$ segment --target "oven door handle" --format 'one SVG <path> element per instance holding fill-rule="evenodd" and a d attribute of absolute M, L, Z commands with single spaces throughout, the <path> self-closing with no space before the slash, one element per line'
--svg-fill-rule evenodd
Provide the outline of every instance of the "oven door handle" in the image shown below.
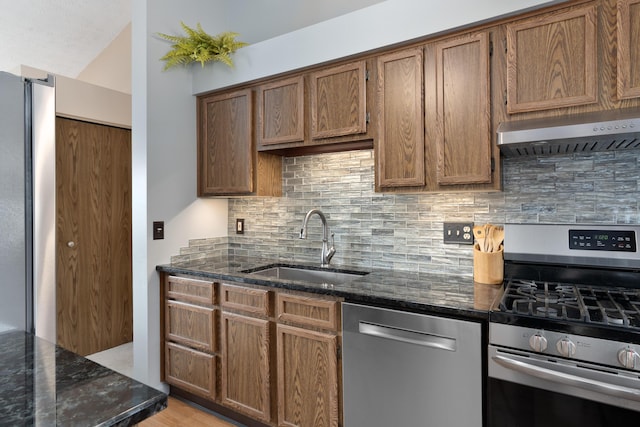
<path fill-rule="evenodd" d="M 580 377 L 575 375 L 558 372 L 553 370 L 533 365 L 507 357 L 499 355 L 493 355 L 492 359 L 504 367 L 542 379 L 564 384 L 600 393 L 622 398 L 640 401 L 640 390 L 608 383 L 596 380 Z"/>

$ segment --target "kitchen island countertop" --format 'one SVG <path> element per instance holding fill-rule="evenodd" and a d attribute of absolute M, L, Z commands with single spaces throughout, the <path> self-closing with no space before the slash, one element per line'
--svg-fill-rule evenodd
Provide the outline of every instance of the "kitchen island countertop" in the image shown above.
<path fill-rule="evenodd" d="M 165 408 L 167 404 L 167 395 L 161 392 L 24 331 L 10 331 L 0 333 L 0 425 L 77 426 L 127 426 L 135 424 Z"/>
<path fill-rule="evenodd" d="M 346 301 L 410 311 L 449 315 L 466 318 L 487 319 L 489 309 L 495 297 L 502 290 L 502 285 L 487 285 L 475 283 L 472 277 L 430 273 L 377 269 L 368 269 L 332 266 L 327 270 L 358 271 L 370 273 L 343 284 L 314 284 L 309 282 L 286 280 L 247 273 L 260 267 L 275 265 L 282 266 L 302 265 L 312 268 L 320 267 L 315 264 L 281 261 L 272 259 L 235 256 L 219 256 L 157 266 L 157 271 L 172 274 L 181 274 L 223 281 L 234 282 L 315 293 L 340 297 Z"/>

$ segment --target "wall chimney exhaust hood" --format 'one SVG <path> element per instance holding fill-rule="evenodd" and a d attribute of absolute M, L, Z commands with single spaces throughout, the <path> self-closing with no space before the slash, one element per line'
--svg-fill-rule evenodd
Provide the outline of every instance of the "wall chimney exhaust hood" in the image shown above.
<path fill-rule="evenodd" d="M 497 144 L 505 157 L 531 156 L 562 154 L 585 153 L 600 151 L 631 149 L 640 148 L 640 108 L 620 110 L 613 110 L 553 118 L 535 119 L 501 123 L 497 130 Z"/>

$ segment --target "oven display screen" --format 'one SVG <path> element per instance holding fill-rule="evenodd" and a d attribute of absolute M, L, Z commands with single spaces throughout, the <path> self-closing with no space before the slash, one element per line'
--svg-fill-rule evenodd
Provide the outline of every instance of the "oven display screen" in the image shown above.
<path fill-rule="evenodd" d="M 623 252 L 636 252 L 636 239 L 635 232 L 630 230 L 607 231 L 597 230 L 569 230 L 569 249 L 578 250 L 622 251 Z"/>

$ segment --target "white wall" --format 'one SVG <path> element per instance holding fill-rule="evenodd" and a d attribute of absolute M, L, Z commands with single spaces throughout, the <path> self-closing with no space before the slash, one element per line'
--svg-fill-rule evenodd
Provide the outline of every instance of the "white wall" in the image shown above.
<path fill-rule="evenodd" d="M 180 21 L 193 25 L 198 22 L 212 34 L 233 29 L 233 24 L 225 14 L 225 0 L 133 0 L 132 16 L 133 160 L 133 256 L 134 304 L 134 377 L 150 385 L 159 386 L 159 299 L 156 265 L 165 263 L 191 238 L 224 236 L 227 232 L 227 200 L 201 200 L 196 198 L 196 161 L 195 100 L 190 93 L 198 93 L 325 61 L 465 25 L 521 9 L 551 3 L 538 0 L 514 0 L 507 2 L 498 0 L 443 2 L 416 0 L 389 0 L 355 12 L 244 48 L 235 55 L 236 69 L 230 69 L 214 64 L 201 69 L 199 65 L 162 72 L 163 63 L 159 59 L 170 47 L 166 42 L 156 37 L 154 33 L 181 34 Z M 166 240 L 157 241 L 151 240 L 151 223 L 155 220 L 164 220 L 166 224 Z"/>
<path fill-rule="evenodd" d="M 152 386 L 160 387 L 159 307 L 160 303 L 158 275 L 155 270 L 156 265 L 168 263 L 171 255 L 177 254 L 180 247 L 188 246 L 188 239 L 196 238 L 225 236 L 227 232 L 227 200 L 197 199 L 196 194 L 196 140 L 195 99 L 191 94 L 191 74 L 186 70 L 162 71 L 163 64 L 159 60 L 169 45 L 153 36 L 157 32 L 170 32 L 181 21 L 196 22 L 206 10 L 216 10 L 208 0 L 193 0 L 182 2 L 167 0 L 134 0 L 132 6 L 132 111 L 133 119 L 132 134 L 133 204 L 132 209 L 134 345 L 134 377 Z M 165 220 L 165 240 L 152 240 L 151 226 L 154 220 Z"/>
<path fill-rule="evenodd" d="M 131 94 L 131 23 L 122 30 L 122 32 L 77 76 L 77 79 L 96 85 L 113 89 L 127 94 Z"/>
<path fill-rule="evenodd" d="M 336 59 L 390 45 L 471 25 L 499 16 L 504 16 L 528 9 L 562 2 L 567 0 L 512 0 L 508 1 L 492 0 L 437 1 L 413 0 L 388 0 L 369 7 L 240 49 L 234 55 L 235 68 L 231 68 L 219 63 L 209 64 L 203 68 L 198 64 L 192 67 L 194 78 L 192 93 L 196 94 Z M 207 14 L 202 15 L 202 25 L 214 34 L 227 28 L 216 29 L 212 22 L 205 25 Z"/>

